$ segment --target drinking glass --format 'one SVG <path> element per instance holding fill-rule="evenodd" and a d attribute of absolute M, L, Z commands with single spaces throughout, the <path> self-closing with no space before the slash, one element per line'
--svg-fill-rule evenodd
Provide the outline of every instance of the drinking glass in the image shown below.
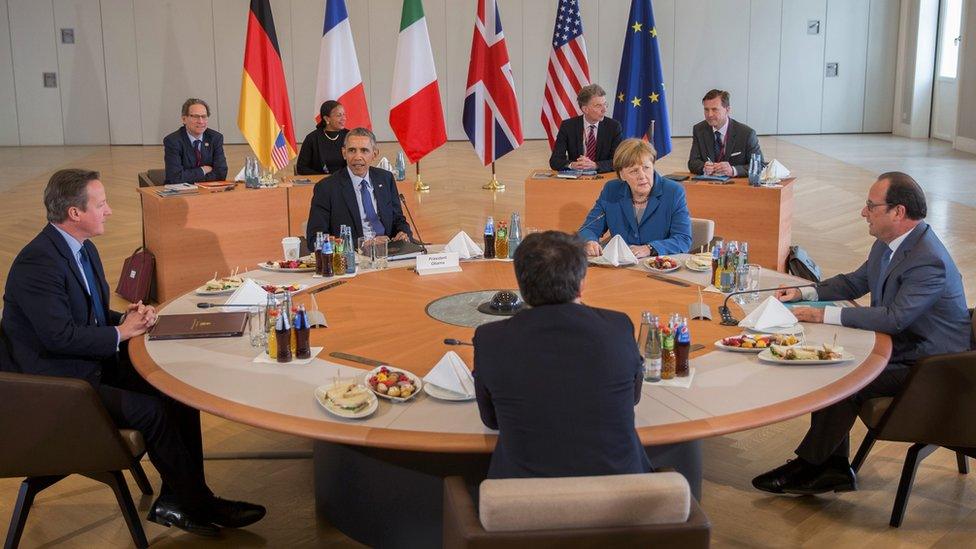
<path fill-rule="evenodd" d="M 362 257 L 359 267 L 365 269 L 370 269 L 374 267 L 373 249 L 371 243 L 368 238 L 362 236 L 357 238 L 356 251 L 358 255 Z"/>
<path fill-rule="evenodd" d="M 385 240 L 379 239 L 381 240 L 374 239 L 370 246 L 371 248 L 374 268 L 379 269 L 384 269 L 387 267 L 388 249 L 388 242 Z"/>
<path fill-rule="evenodd" d="M 745 289 L 753 291 L 752 293 L 748 294 L 748 302 L 755 302 L 759 300 L 759 293 L 754 290 L 760 289 L 760 282 L 762 271 L 762 267 L 757 264 L 746 264 L 747 274 L 746 276 L 747 280 Z"/>
<path fill-rule="evenodd" d="M 742 292 L 748 290 L 748 274 L 749 270 L 747 265 L 741 265 L 735 272 L 735 278 L 733 291 Z M 749 302 L 748 294 L 740 294 L 733 297 L 733 300 L 737 303 L 741 305 Z"/>
<path fill-rule="evenodd" d="M 266 345 L 266 318 L 264 312 L 264 307 L 256 306 L 248 308 L 248 314 L 249 336 L 251 347 L 262 348 Z"/>

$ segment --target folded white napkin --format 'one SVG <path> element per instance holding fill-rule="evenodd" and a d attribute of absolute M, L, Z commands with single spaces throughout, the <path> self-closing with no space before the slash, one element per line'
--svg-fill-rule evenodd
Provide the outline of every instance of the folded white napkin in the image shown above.
<path fill-rule="evenodd" d="M 390 162 L 386 157 L 382 157 L 376 167 L 392 172 L 390 173 L 395 173 L 392 166 Z"/>
<path fill-rule="evenodd" d="M 246 165 L 241 168 L 241 169 L 234 178 L 234 181 L 242 182 L 245 181 L 245 177 Z"/>
<path fill-rule="evenodd" d="M 739 323 L 739 327 L 750 328 L 759 331 L 767 331 L 795 326 L 798 321 L 791 311 L 786 307 L 774 296 L 770 296 L 765 300 L 743 319 Z"/>
<path fill-rule="evenodd" d="M 429 373 L 424 377 L 423 381 L 447 390 L 470 397 L 475 395 L 473 376 L 460 356 L 453 351 L 448 351 Z"/>
<path fill-rule="evenodd" d="M 632 265 L 637 263 L 637 258 L 620 235 L 615 235 L 607 244 L 604 248 L 602 256 L 609 264 L 614 266 L 627 265 Z"/>
<path fill-rule="evenodd" d="M 760 180 L 763 182 L 777 182 L 790 176 L 790 171 L 781 163 L 778 160 L 774 159 L 761 171 Z"/>
<path fill-rule="evenodd" d="M 442 252 L 453 252 L 458 253 L 460 259 L 468 259 L 483 256 L 484 252 L 466 232 L 461 231 L 452 238 L 444 248 Z"/>
<path fill-rule="evenodd" d="M 265 306 L 267 299 L 267 291 L 252 279 L 246 277 L 241 285 L 228 299 L 225 303 L 227 305 L 246 305 Z M 241 311 L 239 307 L 228 308 L 224 308 L 225 311 Z"/>

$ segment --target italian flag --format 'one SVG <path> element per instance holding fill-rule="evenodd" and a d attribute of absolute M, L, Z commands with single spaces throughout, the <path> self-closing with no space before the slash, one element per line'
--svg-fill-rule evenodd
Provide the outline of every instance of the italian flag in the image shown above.
<path fill-rule="evenodd" d="M 421 0 L 404 0 L 396 54 L 389 122 L 408 159 L 414 163 L 446 142 L 447 138 L 442 106 L 427 25 Z"/>

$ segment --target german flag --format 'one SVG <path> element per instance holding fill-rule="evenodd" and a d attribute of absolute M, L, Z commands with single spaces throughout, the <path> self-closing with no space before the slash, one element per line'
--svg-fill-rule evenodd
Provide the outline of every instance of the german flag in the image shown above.
<path fill-rule="evenodd" d="M 287 88 L 269 0 L 251 0 L 248 18 L 238 122 L 239 128 L 261 164 L 266 167 L 274 166 L 275 170 L 283 169 L 297 153 Z"/>

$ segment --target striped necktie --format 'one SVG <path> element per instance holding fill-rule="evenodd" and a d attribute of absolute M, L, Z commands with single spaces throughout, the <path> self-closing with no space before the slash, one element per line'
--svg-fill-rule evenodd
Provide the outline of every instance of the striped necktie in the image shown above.
<path fill-rule="evenodd" d="M 592 161 L 596 162 L 596 125 L 590 124 L 588 130 L 586 141 L 586 156 Z"/>

